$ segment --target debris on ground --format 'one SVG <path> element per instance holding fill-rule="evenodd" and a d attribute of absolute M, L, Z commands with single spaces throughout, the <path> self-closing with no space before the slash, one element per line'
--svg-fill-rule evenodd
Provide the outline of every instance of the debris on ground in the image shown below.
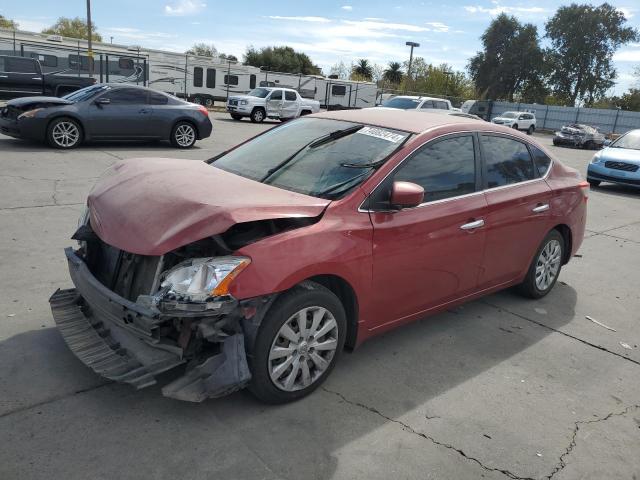
<path fill-rule="evenodd" d="M 7 317 L 15 317 L 15 314 L 8 314 Z"/>
<path fill-rule="evenodd" d="M 534 308 L 534 311 L 539 314 L 541 315 L 545 315 L 547 314 L 547 310 L 543 308 Z"/>
<path fill-rule="evenodd" d="M 634 348 L 632 347 L 628 344 L 624 342 L 619 342 L 619 343 L 623 348 L 631 350 Z"/>
<path fill-rule="evenodd" d="M 590 321 L 606 329 L 611 331 L 616 332 L 616 330 L 598 321 L 587 315 L 585 318 Z"/>
<path fill-rule="evenodd" d="M 540 454 L 542 453 L 538 451 L 537 453 L 536 451 L 536 455 L 539 457 L 541 457 L 544 455 Z"/>

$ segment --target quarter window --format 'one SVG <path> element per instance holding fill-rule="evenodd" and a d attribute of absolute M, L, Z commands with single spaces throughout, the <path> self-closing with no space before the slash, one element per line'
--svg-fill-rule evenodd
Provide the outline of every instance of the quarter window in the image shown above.
<path fill-rule="evenodd" d="M 209 88 L 215 88 L 216 80 L 216 70 L 211 68 L 207 68 L 206 83 L 206 87 Z"/>
<path fill-rule="evenodd" d="M 149 98 L 149 104 L 156 105 L 166 105 L 168 102 L 168 98 L 165 94 L 157 92 L 150 91 L 148 92 Z"/>
<path fill-rule="evenodd" d="M 228 85 L 237 86 L 239 83 L 239 77 L 236 75 L 225 75 L 224 78 L 224 83 Z"/>
<path fill-rule="evenodd" d="M 551 159 L 541 150 L 536 147 L 532 146 L 530 147 L 533 157 L 535 166 L 540 177 L 543 177 L 546 173 L 551 163 Z"/>
<path fill-rule="evenodd" d="M 533 179 L 536 177 L 532 160 L 526 145 L 521 142 L 504 137 L 483 135 L 481 138 L 481 144 L 486 166 L 487 176 L 487 184 L 488 188 L 492 188 L 521 182 Z"/>
<path fill-rule="evenodd" d="M 193 76 L 193 83 L 194 87 L 202 87 L 203 85 L 203 68 L 201 67 L 194 67 Z"/>
<path fill-rule="evenodd" d="M 425 191 L 425 202 L 439 200 L 475 192 L 475 156 L 472 136 L 466 135 L 447 139 L 428 144 L 404 162 L 394 176 L 394 180 L 413 182 L 423 187 Z"/>

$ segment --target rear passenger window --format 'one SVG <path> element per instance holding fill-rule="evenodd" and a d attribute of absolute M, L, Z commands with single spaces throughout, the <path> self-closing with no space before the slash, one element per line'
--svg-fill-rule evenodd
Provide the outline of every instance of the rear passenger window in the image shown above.
<path fill-rule="evenodd" d="M 535 166 L 539 176 L 542 177 L 545 175 L 551 163 L 551 160 L 543 151 L 536 147 L 530 145 L 531 152 L 533 156 Z"/>
<path fill-rule="evenodd" d="M 202 87 L 203 85 L 203 68 L 201 67 L 194 67 L 193 76 L 193 83 L 194 87 Z"/>
<path fill-rule="evenodd" d="M 447 110 L 448 108 L 448 106 L 446 102 L 438 101 L 434 101 L 435 108 L 439 109 L 443 109 Z"/>
<path fill-rule="evenodd" d="M 431 109 L 435 108 L 434 105 L 433 101 L 429 100 L 428 100 L 424 102 L 420 108 L 423 109 Z"/>
<path fill-rule="evenodd" d="M 149 91 L 148 94 L 148 98 L 149 104 L 156 105 L 166 105 L 168 102 L 168 97 L 165 95 L 161 93 Z"/>
<path fill-rule="evenodd" d="M 272 92 L 270 97 L 268 98 L 271 100 L 282 100 L 282 91 L 280 90 L 276 90 Z"/>
<path fill-rule="evenodd" d="M 481 138 L 481 144 L 487 172 L 487 184 L 488 188 L 492 188 L 521 182 L 534 179 L 538 176 L 534 172 L 534 166 L 527 147 L 524 143 L 504 137 L 483 135 Z"/>
<path fill-rule="evenodd" d="M 293 92 L 289 91 L 285 91 L 285 100 L 290 101 L 295 101 L 296 99 L 296 94 Z"/>
<path fill-rule="evenodd" d="M 424 202 L 439 200 L 475 192 L 475 156 L 472 136 L 466 135 L 443 140 L 428 144 L 404 162 L 394 176 L 394 180 L 413 182 L 422 186 L 425 191 Z"/>

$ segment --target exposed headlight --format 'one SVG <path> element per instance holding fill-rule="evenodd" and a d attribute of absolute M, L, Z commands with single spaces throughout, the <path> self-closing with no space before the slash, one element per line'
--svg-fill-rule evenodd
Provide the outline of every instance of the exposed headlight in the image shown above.
<path fill-rule="evenodd" d="M 601 159 L 601 152 L 597 152 L 593 157 L 590 163 L 595 164 L 596 164 L 600 163 Z"/>
<path fill-rule="evenodd" d="M 40 111 L 44 109 L 42 108 L 37 108 L 25 112 L 21 114 L 17 117 L 18 119 L 25 118 L 32 118 Z"/>
<path fill-rule="evenodd" d="M 242 100 L 238 103 L 240 103 L 240 105 L 247 105 L 248 103 L 248 101 L 246 100 Z"/>
<path fill-rule="evenodd" d="M 161 286 L 168 288 L 168 292 L 192 301 L 205 301 L 209 298 L 228 295 L 229 286 L 234 278 L 245 268 L 250 264 L 250 259 L 246 257 L 226 256 L 225 257 L 197 258 L 189 260 L 178 265 L 168 272 Z"/>

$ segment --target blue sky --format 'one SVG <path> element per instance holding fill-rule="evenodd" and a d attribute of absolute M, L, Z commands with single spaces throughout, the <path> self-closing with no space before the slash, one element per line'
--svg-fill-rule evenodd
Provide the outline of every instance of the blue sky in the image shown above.
<path fill-rule="evenodd" d="M 405 41 L 412 40 L 422 44 L 415 53 L 434 63 L 447 62 L 457 69 L 464 69 L 468 59 L 480 48 L 480 36 L 492 18 L 502 12 L 513 14 L 522 21 L 536 24 L 542 34 L 544 22 L 559 6 L 571 2 L 548 0 L 460 0 L 456 2 L 396 0 L 381 2 L 362 0 L 327 1 L 281 0 L 274 2 L 255 1 L 177 0 L 92 0 L 93 19 L 106 42 L 112 35 L 114 43 L 131 44 L 182 52 L 196 42 L 213 43 L 220 51 L 241 57 L 247 46 L 288 45 L 305 52 L 326 71 L 341 60 L 347 64 L 360 57 L 384 65 L 392 60 L 403 61 L 409 56 Z M 85 0 L 30 0 L 21 2 L 0 0 L 0 14 L 18 21 L 22 30 L 38 31 L 54 22 L 60 16 L 85 16 Z M 616 54 L 615 61 L 619 77 L 614 93 L 620 94 L 636 82 L 631 75 L 633 68 L 640 65 L 640 42 L 623 48 Z M 640 3 L 636 0 L 610 0 L 612 4 L 624 12 L 632 26 L 640 29 Z"/>

